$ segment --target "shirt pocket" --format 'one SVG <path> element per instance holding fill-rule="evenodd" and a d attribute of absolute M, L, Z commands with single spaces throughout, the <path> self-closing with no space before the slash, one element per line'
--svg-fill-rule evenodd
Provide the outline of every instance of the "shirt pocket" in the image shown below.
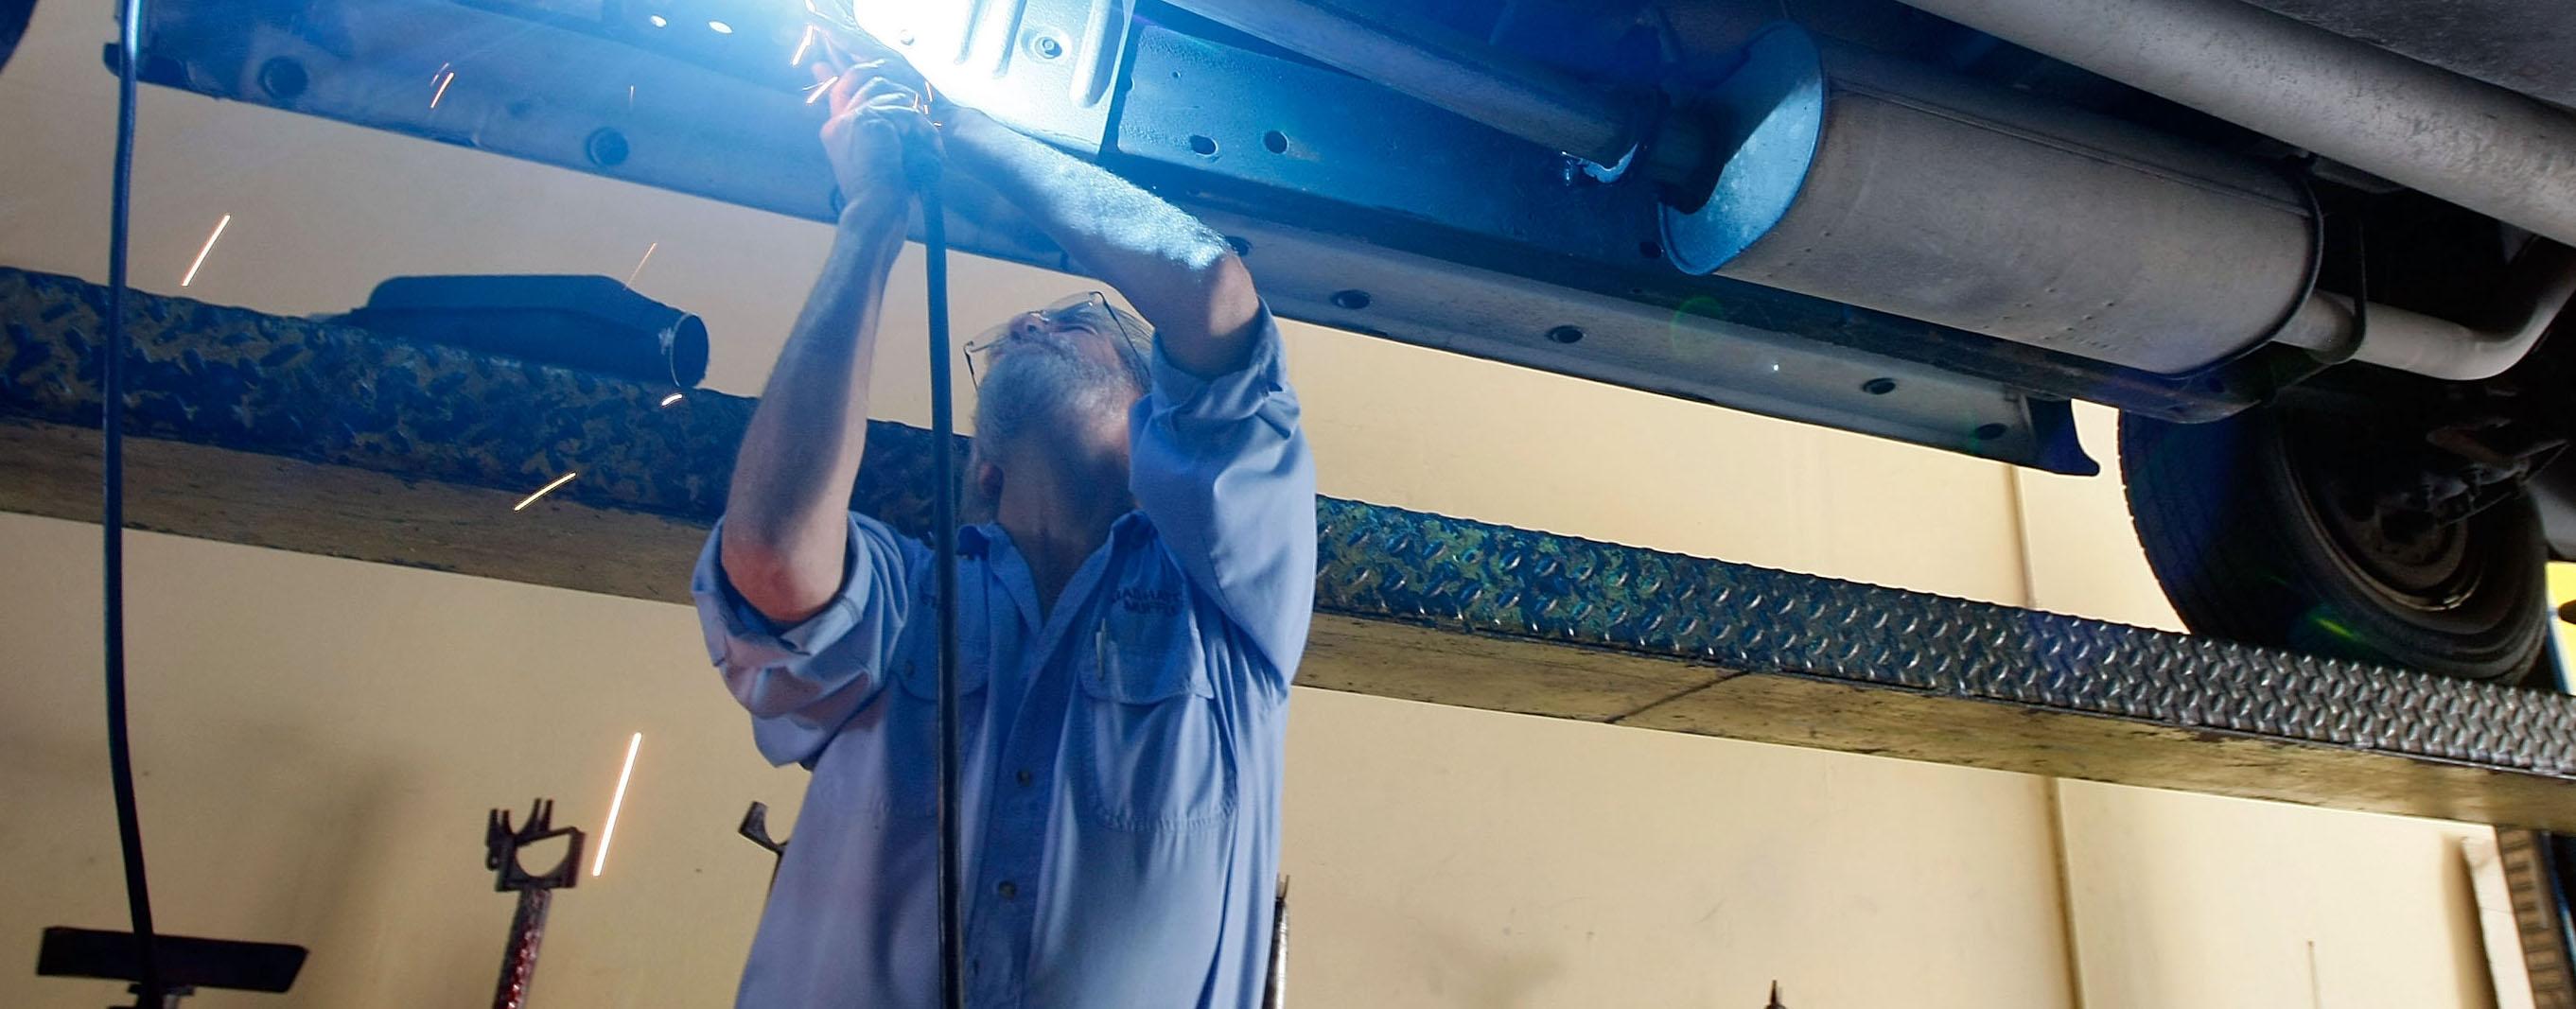
<path fill-rule="evenodd" d="M 1189 831 L 1224 821 L 1234 812 L 1236 787 L 1233 747 L 1209 678 L 1200 633 L 1187 607 L 1133 609 L 1113 599 L 1075 663 L 1083 692 L 1068 733 L 1078 800 L 1093 821 L 1113 829 L 1153 833 Z"/>
<path fill-rule="evenodd" d="M 894 667 L 900 690 L 880 724 L 884 789 L 877 806 L 881 816 L 892 819 L 935 819 L 937 812 L 937 778 L 939 689 L 937 645 L 934 619 L 915 622 L 923 626 L 918 632 L 909 627 Z M 990 653 L 977 633 L 963 633 L 957 670 L 962 784 L 970 771 L 980 763 L 974 750 L 986 704 L 988 673 L 984 659 Z M 961 631 L 969 626 L 961 613 Z"/>

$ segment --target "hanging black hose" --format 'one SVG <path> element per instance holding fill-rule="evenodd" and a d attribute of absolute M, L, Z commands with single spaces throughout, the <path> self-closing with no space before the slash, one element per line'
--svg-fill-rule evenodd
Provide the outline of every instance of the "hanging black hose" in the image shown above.
<path fill-rule="evenodd" d="M 934 543 L 936 566 L 937 671 L 939 684 L 937 782 L 939 928 L 943 1006 L 964 1009 L 961 886 L 962 863 L 958 801 L 957 583 L 956 536 L 958 517 L 946 267 L 947 247 L 941 188 L 942 166 L 936 152 L 918 144 L 906 149 L 906 171 L 918 194 L 924 225 L 929 365 L 935 470 Z"/>
<path fill-rule="evenodd" d="M 120 30 L 118 42 L 118 114 L 111 187 L 107 316 L 100 349 L 103 453 L 102 488 L 103 647 L 108 750 L 125 885 L 139 977 L 137 1006 L 158 1009 L 163 1003 L 164 988 L 158 957 L 132 767 L 126 693 L 122 535 L 123 515 L 122 430 L 128 251 L 142 0 L 120 0 Z"/>

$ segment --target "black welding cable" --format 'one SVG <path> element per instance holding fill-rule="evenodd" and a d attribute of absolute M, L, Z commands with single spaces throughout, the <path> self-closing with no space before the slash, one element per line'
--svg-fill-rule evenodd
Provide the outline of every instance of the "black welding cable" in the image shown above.
<path fill-rule="evenodd" d="M 961 888 L 962 860 L 958 793 L 959 759 L 956 532 L 959 524 L 955 459 L 947 279 L 947 246 L 941 186 L 941 166 L 936 155 L 919 148 L 907 151 L 907 170 L 917 191 L 923 216 L 935 490 L 933 526 L 936 567 L 937 671 L 939 684 L 937 778 L 939 929 L 943 1006 L 964 1009 Z"/>
<path fill-rule="evenodd" d="M 143 0 L 120 0 L 117 131 L 111 183 L 107 317 L 103 330 L 101 395 L 103 446 L 102 500 L 103 636 L 108 749 L 125 884 L 139 977 L 137 1006 L 160 1007 L 163 993 L 136 798 L 128 726 L 124 633 L 122 428 L 130 203 L 137 111 L 137 80 Z"/>

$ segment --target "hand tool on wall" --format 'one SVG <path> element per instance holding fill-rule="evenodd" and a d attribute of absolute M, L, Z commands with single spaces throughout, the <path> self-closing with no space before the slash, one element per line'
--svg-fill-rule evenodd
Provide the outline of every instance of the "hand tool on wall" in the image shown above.
<path fill-rule="evenodd" d="M 488 816 L 486 837 L 486 867 L 496 871 L 496 891 L 519 893 L 510 927 L 508 943 L 493 1004 L 496 1009 L 521 1009 L 525 1006 L 554 890 L 576 886 L 586 834 L 577 828 L 551 826 L 552 800 L 535 799 L 524 823 L 514 830 L 508 810 L 494 808 Z M 519 862 L 520 850 L 556 837 L 569 838 L 561 860 L 550 869 L 532 875 Z"/>

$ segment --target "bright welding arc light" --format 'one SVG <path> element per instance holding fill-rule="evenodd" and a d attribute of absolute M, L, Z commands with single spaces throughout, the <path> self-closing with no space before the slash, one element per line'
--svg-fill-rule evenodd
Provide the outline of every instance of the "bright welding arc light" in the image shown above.
<path fill-rule="evenodd" d="M 667 407 L 681 401 L 685 398 L 683 393 L 678 392 L 674 392 L 669 394 L 660 401 L 659 407 Z"/>
<path fill-rule="evenodd" d="M 669 22 L 664 16 L 656 14 L 648 16 L 647 20 L 650 25 L 655 28 L 666 28 Z"/>
<path fill-rule="evenodd" d="M 226 212 L 221 218 L 208 237 L 183 277 L 182 288 L 190 286 L 214 245 L 230 222 L 232 215 Z"/>
<path fill-rule="evenodd" d="M 602 835 L 600 845 L 594 861 L 592 875 L 596 877 L 600 875 L 610 848 L 621 809 L 623 796 L 629 782 L 641 739 L 640 731 L 633 734 Z"/>
<path fill-rule="evenodd" d="M 731 35 L 735 29 L 729 24 L 719 20 L 711 20 L 706 24 L 710 30 L 718 34 Z"/>

